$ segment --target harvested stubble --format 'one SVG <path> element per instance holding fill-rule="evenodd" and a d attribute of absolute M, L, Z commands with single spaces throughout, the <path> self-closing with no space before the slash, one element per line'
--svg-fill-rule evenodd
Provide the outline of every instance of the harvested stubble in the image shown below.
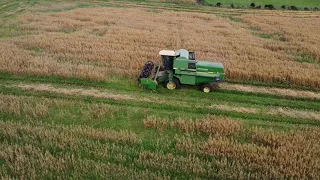
<path fill-rule="evenodd" d="M 24 89 L 24 90 L 37 91 L 53 92 L 67 95 L 71 95 L 86 96 L 98 98 L 105 98 L 119 100 L 128 100 L 148 102 L 153 101 L 160 103 L 175 104 L 175 100 L 174 102 L 168 101 L 165 102 L 156 97 L 144 98 L 137 98 L 130 95 L 124 94 L 120 94 L 113 92 L 91 88 L 92 89 L 75 88 L 71 88 L 55 87 L 50 84 L 21 84 L 17 85 L 10 85 L 10 87 L 16 87 Z M 320 120 L 319 112 L 315 111 L 300 110 L 296 109 L 286 108 L 269 107 L 264 109 L 258 108 L 247 107 L 242 105 L 240 106 L 236 106 L 220 104 L 218 105 L 214 104 L 209 107 L 216 109 L 227 111 L 234 111 L 243 113 L 262 114 L 268 114 L 284 116 L 291 117 L 298 117 L 307 119 L 311 119 Z M 148 116 L 144 121 L 145 127 L 155 128 L 160 130 L 164 130 L 168 128 L 168 120 L 161 118 L 154 117 Z M 110 114 L 110 107 L 104 109 L 106 110 L 99 109 L 96 107 L 107 106 L 102 104 L 98 105 L 96 104 L 87 108 L 89 108 L 89 113 L 84 116 L 89 117 L 96 119 L 102 119 L 106 115 Z M 37 114 L 42 113 L 43 117 L 47 115 L 48 108 L 46 105 L 36 104 L 37 109 L 33 109 L 27 103 L 26 107 L 30 107 L 29 111 L 33 111 L 33 117 L 37 117 Z M 12 112 L 13 111 L 21 106 L 9 104 L 7 105 L 2 105 L 7 108 L 13 107 Z M 181 106 L 189 106 L 184 102 L 177 103 Z M 6 102 L 16 103 L 16 101 L 11 102 L 10 100 Z M 15 114 L 20 113 L 20 110 Z M 4 99 L 3 103 L 7 101 Z M 258 88 L 257 86 L 252 89 Z M 12 98 L 16 98 L 13 95 Z M 62 107 L 60 111 L 63 111 Z M 86 112 L 85 110 L 80 112 Z M 94 112 L 96 113 L 90 113 L 90 112 Z M 83 106 L 80 107 L 83 109 Z M 63 113 L 60 114 L 63 116 Z"/>
<path fill-rule="evenodd" d="M 134 98 L 127 95 L 121 94 L 110 93 L 110 92 L 100 90 L 91 88 L 92 89 L 72 88 L 56 88 L 49 84 L 20 84 L 16 86 L 13 87 L 17 87 L 25 90 L 38 91 L 42 91 L 59 93 L 67 95 L 77 95 L 93 97 L 99 98 L 103 98 L 119 100 L 133 100 Z M 146 101 L 148 100 L 146 99 L 142 99 Z"/>
<path fill-rule="evenodd" d="M 68 10 L 73 9 L 77 7 L 77 4 L 73 2 L 52 2 L 48 1 L 50 2 L 45 2 L 39 3 L 35 6 L 29 7 L 27 8 L 32 12 L 42 12 L 55 11 Z"/>
<path fill-rule="evenodd" d="M 86 96 L 98 98 L 105 98 L 119 100 L 128 100 L 148 102 L 152 101 L 157 103 L 184 106 L 188 107 L 188 103 L 180 101 L 178 104 L 174 101 L 164 101 L 159 98 L 155 97 L 145 98 L 137 98 L 132 95 L 109 92 L 105 90 L 101 90 L 92 88 L 91 89 L 75 88 L 71 88 L 55 87 L 50 84 L 22 84 L 17 85 L 11 85 L 8 87 L 20 88 L 25 90 L 36 91 L 40 91 L 60 93 L 62 94 L 69 95 Z M 311 119 L 320 120 L 320 116 L 318 111 L 311 111 L 287 108 L 269 107 L 263 109 L 261 108 L 246 107 L 245 105 L 236 106 L 225 104 L 214 104 L 209 107 L 212 108 L 227 111 L 234 111 L 244 113 L 259 114 L 266 115 L 270 114 L 291 117 L 298 117 L 307 119 Z M 145 127 L 155 128 L 160 130 L 164 130 L 168 128 L 168 120 L 161 118 L 154 117 L 148 116 L 144 121 Z M 100 110 L 94 107 L 107 106 L 100 103 L 100 105 L 94 105 L 91 107 L 85 107 L 89 108 L 89 112 L 95 111 L 97 113 L 92 113 L 92 115 L 87 114 L 86 117 L 93 117 L 94 119 L 102 119 L 103 114 L 110 115 L 110 109 Z M 30 111 L 42 111 L 43 115 L 47 114 L 43 108 L 49 108 L 45 106 L 40 104 L 36 104 L 37 109 L 30 109 Z M 12 105 L 8 104 L 7 108 L 14 107 L 16 110 L 19 106 Z M 33 107 L 28 105 L 28 103 L 26 103 L 29 108 Z M 14 103 L 15 101 L 11 102 Z M 96 116 L 97 118 L 94 118 Z"/>
<path fill-rule="evenodd" d="M 318 120 L 319 122 L 320 118 L 320 112 L 318 111 L 304 110 L 294 109 L 282 107 L 275 107 L 259 108 L 245 107 L 239 106 L 225 105 L 221 104 L 219 105 L 213 104 L 215 105 L 211 105 L 212 108 L 227 111 L 233 111 L 245 113 L 257 114 L 266 115 L 270 114 L 274 115 L 290 117 L 296 118 L 300 118 Z"/>
<path fill-rule="evenodd" d="M 166 103 L 166 101 L 164 101 L 158 98 L 154 97 L 149 97 L 147 98 L 143 97 L 137 98 L 132 95 L 111 91 L 110 91 L 103 89 L 89 88 L 91 89 L 79 88 L 71 88 L 59 87 L 55 87 L 51 84 L 27 84 L 21 83 L 17 85 L 9 85 L 6 87 L 20 88 L 24 90 L 33 91 L 46 92 L 50 92 L 62 94 L 67 95 L 86 96 L 88 97 L 101 98 L 119 100 L 129 100 L 138 101 L 149 102 Z"/>
<path fill-rule="evenodd" d="M 219 88 L 228 90 L 232 90 L 248 92 L 257 93 L 262 93 L 269 94 L 286 96 L 295 97 L 307 98 L 316 99 L 320 99 L 320 93 L 318 92 L 307 91 L 291 89 L 278 88 L 266 87 L 261 87 L 246 85 L 235 84 L 225 83 L 220 83 L 219 86 Z"/>
<path fill-rule="evenodd" d="M 44 98 L 39 98 L 20 96 L 16 96 L 10 95 L 0 94 L 0 112 L 6 113 L 13 114 L 20 117 L 24 117 L 29 120 L 48 118 L 49 113 L 50 109 L 54 108 L 59 110 L 54 113 L 62 118 L 67 114 L 71 114 L 72 108 L 77 107 L 80 109 L 80 116 L 78 113 L 78 116 L 84 119 L 92 121 L 93 120 L 102 120 L 118 110 L 113 108 L 108 105 L 99 103 L 95 104 L 88 104 L 70 101 L 59 100 L 55 100 Z"/>
<path fill-rule="evenodd" d="M 308 111 L 298 110 L 287 108 L 283 108 L 279 107 L 277 108 L 270 108 L 270 109 L 267 113 L 269 114 L 285 116 L 294 117 L 298 117 L 310 119 L 314 119 L 320 121 L 320 112 L 318 111 Z"/>
<path fill-rule="evenodd" d="M 286 53 L 264 48 L 275 41 L 262 39 L 253 35 L 249 29 L 241 28 L 242 26 L 211 14 L 161 11 L 161 13 L 154 13 L 139 9 L 93 8 L 87 9 L 83 8 L 64 12 L 52 13 L 26 14 L 20 17 L 20 23 L 24 30 L 37 33 L 36 35 L 29 35 L 12 39 L 1 40 L 0 53 L 1 63 L 0 70 L 13 73 L 26 73 L 38 75 L 58 75 L 66 77 L 76 77 L 97 80 L 103 80 L 110 75 L 119 75 L 133 78 L 137 75 L 142 65 L 149 59 L 159 60 L 158 52 L 162 49 L 175 49 L 184 48 L 196 51 L 199 59 L 205 59 L 211 61 L 219 61 L 224 63 L 228 78 L 235 80 L 252 80 L 274 82 L 289 82 L 300 85 L 307 85 L 320 88 L 320 80 L 319 67 L 312 64 L 301 64 L 295 61 L 295 57 Z M 297 49 L 301 46 L 285 44 L 285 48 Z M 310 25 L 314 24 L 310 21 L 306 21 Z M 318 31 L 310 32 L 316 35 Z M 293 17 L 290 22 L 297 20 Z"/>
<path fill-rule="evenodd" d="M 233 111 L 245 113 L 258 113 L 258 109 L 256 108 L 243 107 L 239 107 L 227 105 L 220 104 L 218 105 L 219 104 L 215 104 L 210 106 L 211 107 L 217 109 L 229 111 Z"/>

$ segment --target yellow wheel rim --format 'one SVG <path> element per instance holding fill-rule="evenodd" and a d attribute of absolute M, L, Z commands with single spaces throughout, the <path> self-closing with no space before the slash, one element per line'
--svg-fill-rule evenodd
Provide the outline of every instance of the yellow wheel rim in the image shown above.
<path fill-rule="evenodd" d="M 208 93 L 210 92 L 210 88 L 206 87 L 203 89 L 203 92 Z"/>
<path fill-rule="evenodd" d="M 175 89 L 176 88 L 176 84 L 172 82 L 173 83 L 167 83 L 167 88 L 171 90 Z"/>

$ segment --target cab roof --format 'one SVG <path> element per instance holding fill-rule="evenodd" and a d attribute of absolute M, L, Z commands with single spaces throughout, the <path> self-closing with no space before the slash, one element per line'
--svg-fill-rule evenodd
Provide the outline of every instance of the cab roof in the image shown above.
<path fill-rule="evenodd" d="M 161 50 L 159 53 L 160 55 L 165 56 L 180 56 L 188 58 L 189 54 L 190 53 L 186 50 L 184 49 L 180 49 L 176 51 L 170 50 Z"/>
<path fill-rule="evenodd" d="M 161 55 L 166 56 L 176 56 L 176 55 L 175 51 L 171 50 L 162 50 L 158 53 Z"/>

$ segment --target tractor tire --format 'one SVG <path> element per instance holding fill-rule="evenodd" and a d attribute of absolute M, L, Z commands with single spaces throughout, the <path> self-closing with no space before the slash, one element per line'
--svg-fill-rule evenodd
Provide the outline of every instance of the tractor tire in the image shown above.
<path fill-rule="evenodd" d="M 201 90 L 206 93 L 212 92 L 213 90 L 213 86 L 212 88 L 211 84 L 204 84 L 201 86 Z"/>
<path fill-rule="evenodd" d="M 165 87 L 170 90 L 179 89 L 181 88 L 180 82 L 177 78 L 173 78 L 172 83 L 168 83 L 170 82 L 168 80 L 165 84 Z"/>
<path fill-rule="evenodd" d="M 140 81 L 140 78 L 148 78 L 152 72 L 152 71 L 154 67 L 154 63 L 152 61 L 148 61 L 144 66 L 139 76 L 138 81 Z"/>

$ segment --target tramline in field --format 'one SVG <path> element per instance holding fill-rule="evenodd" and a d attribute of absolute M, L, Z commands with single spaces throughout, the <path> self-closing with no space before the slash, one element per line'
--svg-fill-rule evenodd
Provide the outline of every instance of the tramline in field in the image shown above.
<path fill-rule="evenodd" d="M 163 83 L 166 88 L 172 90 L 181 88 L 181 84 L 192 85 L 199 85 L 204 93 L 208 93 L 213 91 L 213 84 L 221 82 L 225 79 L 224 67 L 222 63 L 213 62 L 209 62 L 196 60 L 194 52 L 190 52 L 184 49 L 181 49 L 176 51 L 168 50 L 161 50 L 159 53 L 162 59 L 162 65 L 159 64 L 155 65 L 152 61 L 148 61 L 145 65 L 138 79 L 141 85 L 149 89 L 156 89 L 158 83 Z M 154 75 L 151 77 L 152 71 Z"/>

